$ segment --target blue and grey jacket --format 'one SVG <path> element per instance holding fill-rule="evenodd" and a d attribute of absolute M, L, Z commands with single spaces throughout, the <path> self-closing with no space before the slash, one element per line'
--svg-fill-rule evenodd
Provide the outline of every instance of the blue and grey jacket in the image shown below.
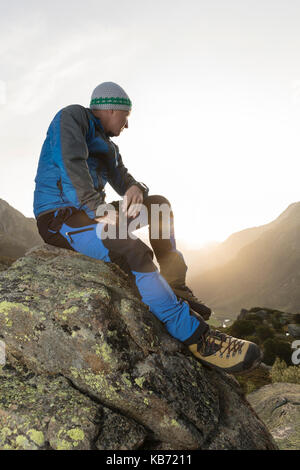
<path fill-rule="evenodd" d="M 123 196 L 129 187 L 133 185 L 139 186 L 145 196 L 148 192 L 148 188 L 142 183 L 137 182 L 128 172 L 124 165 L 117 145 L 106 135 L 99 119 L 95 117 L 91 110 L 75 103 L 64 108 L 57 113 L 50 124 L 40 155 L 37 172 L 35 179 L 35 185 L 33 209 L 35 217 L 62 207 L 72 206 L 80 210 L 84 210 L 90 218 L 96 217 L 97 207 L 105 203 L 105 193 L 104 188 L 107 181 L 119 195 Z"/>

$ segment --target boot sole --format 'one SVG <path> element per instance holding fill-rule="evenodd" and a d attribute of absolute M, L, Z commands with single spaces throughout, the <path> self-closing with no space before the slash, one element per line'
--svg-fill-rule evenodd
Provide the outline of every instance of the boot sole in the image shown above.
<path fill-rule="evenodd" d="M 256 360 L 254 362 L 251 367 L 235 374 L 239 375 L 246 375 L 251 371 L 258 367 L 261 363 L 263 358 L 263 352 L 261 351 L 260 357 Z"/>

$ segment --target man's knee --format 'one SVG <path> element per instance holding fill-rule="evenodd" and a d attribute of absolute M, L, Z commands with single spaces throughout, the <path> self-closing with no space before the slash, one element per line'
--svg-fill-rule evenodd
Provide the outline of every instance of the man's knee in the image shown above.
<path fill-rule="evenodd" d="M 143 241 L 139 239 L 130 239 L 127 259 L 131 266 L 133 266 L 132 270 L 139 272 L 152 272 L 155 270 L 155 266 L 153 262 L 153 252 Z"/>
<path fill-rule="evenodd" d="M 153 262 L 153 251 L 143 242 L 138 238 L 130 238 L 125 239 L 115 239 L 117 240 L 106 239 L 102 240 L 105 247 L 110 251 L 115 252 L 125 257 L 132 271 L 143 272 L 153 272 L 156 268 Z"/>
<path fill-rule="evenodd" d="M 152 204 L 156 204 L 160 205 L 165 204 L 171 207 L 171 204 L 167 198 L 161 195 L 150 195 L 144 199 L 144 203 L 146 206 L 150 206 Z"/>

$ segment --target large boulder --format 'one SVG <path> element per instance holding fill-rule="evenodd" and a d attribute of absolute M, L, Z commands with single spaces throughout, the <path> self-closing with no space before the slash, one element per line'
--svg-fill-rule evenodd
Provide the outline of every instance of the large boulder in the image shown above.
<path fill-rule="evenodd" d="M 44 244 L 32 249 L 5 271 L 0 273 L 0 339 L 5 342 L 7 358 L 12 367 L 24 368 L 34 375 L 29 381 L 23 370 L 10 376 L 4 369 L 3 405 L 0 401 L 0 428 L 18 429 L 24 415 L 28 415 L 28 425 L 18 442 L 18 448 L 38 445 L 29 432 L 31 428 L 42 434 L 37 435 L 42 448 L 57 448 L 62 445 L 52 438 L 50 423 L 59 421 L 62 425 L 58 432 L 67 447 L 73 448 L 72 436 L 87 436 L 74 441 L 82 448 L 115 449 L 276 449 L 275 444 L 270 434 L 244 397 L 236 381 L 232 376 L 204 368 L 181 343 L 170 336 L 160 322 L 137 297 L 135 287 L 124 272 L 117 265 L 102 262 L 74 252 Z M 65 392 L 65 404 L 75 403 L 68 416 L 76 416 L 82 400 L 86 400 L 86 411 L 72 424 L 60 416 L 64 403 L 49 411 L 49 396 L 61 396 L 61 391 Z M 11 391 L 17 387 L 8 384 L 24 382 L 23 407 L 20 411 L 18 396 Z M 17 446 L 8 430 L 0 440 L 0 447 Z M 99 425 L 96 418 L 99 408 L 106 410 L 105 421 Z M 120 425 L 111 438 L 109 420 Z M 31 397 L 37 408 L 39 420 L 34 417 L 33 405 L 29 406 Z M 94 438 L 100 434 L 101 425 L 107 430 L 99 441 Z M 87 428 L 86 420 L 90 420 L 96 426 Z M 37 392 L 29 391 L 35 382 Z M 108 411 L 114 412 L 118 418 L 111 416 Z M 6 421 L 7 413 L 13 417 Z M 75 426 L 77 433 L 72 431 Z"/>
<path fill-rule="evenodd" d="M 247 398 L 260 417 L 267 426 L 281 450 L 300 450 L 300 384 L 286 383 L 274 383 L 263 387 L 246 396 Z"/>

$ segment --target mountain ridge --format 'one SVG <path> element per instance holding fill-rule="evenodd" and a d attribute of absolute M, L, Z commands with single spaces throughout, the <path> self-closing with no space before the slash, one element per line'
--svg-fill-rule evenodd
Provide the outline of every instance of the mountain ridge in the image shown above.
<path fill-rule="evenodd" d="M 248 308 L 255 304 L 262 304 L 270 308 L 276 308 L 294 313 L 300 311 L 300 205 L 300 201 L 291 205 L 273 221 L 263 226 L 258 237 L 238 250 L 236 256 L 223 265 L 207 270 L 192 279 L 192 286 L 198 295 L 211 305 L 215 312 L 234 315 L 243 307 Z"/>
<path fill-rule="evenodd" d="M 24 255 L 26 251 L 36 245 L 40 244 L 43 241 L 38 232 L 35 219 L 26 217 L 19 211 L 11 206 L 7 201 L 0 199 L 0 256 L 5 256 L 13 258 L 18 258 Z"/>

